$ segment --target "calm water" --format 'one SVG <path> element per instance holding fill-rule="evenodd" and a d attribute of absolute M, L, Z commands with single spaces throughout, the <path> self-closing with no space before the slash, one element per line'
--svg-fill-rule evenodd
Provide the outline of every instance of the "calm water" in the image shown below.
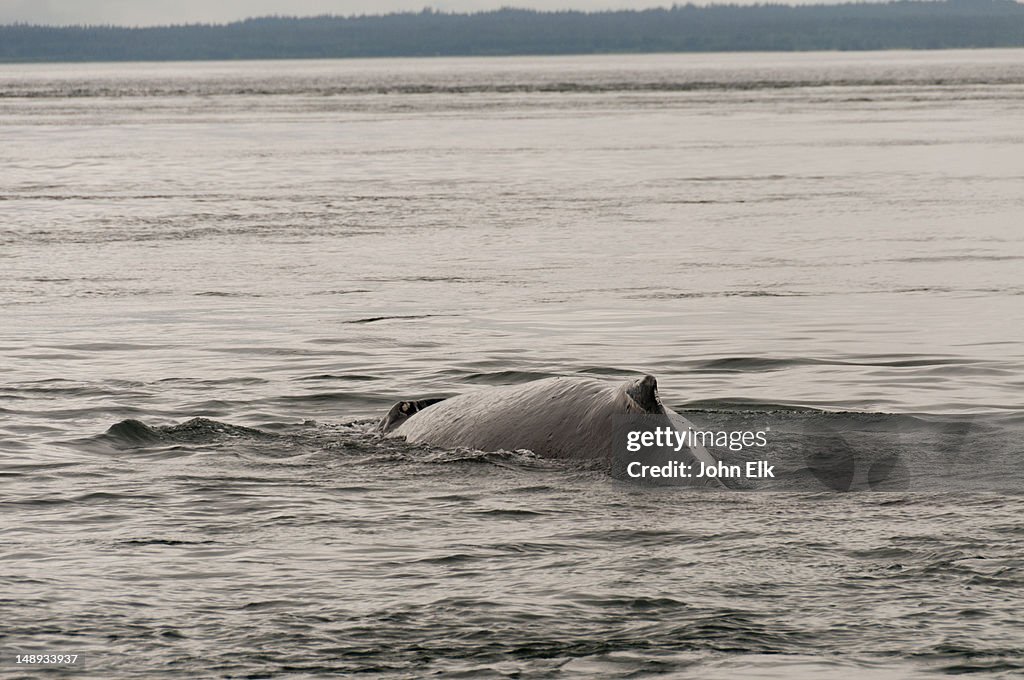
<path fill-rule="evenodd" d="M 0 506 L 0 648 L 85 655 L 80 677 L 298 677 L 361 672 L 401 677 L 919 677 L 974 671 L 1008 677 L 1024 670 L 1024 400 L 1024 51 L 0 66 Z M 664 401 L 702 425 L 772 427 L 769 457 L 781 470 L 777 482 L 711 492 L 650 488 L 613 480 L 600 468 L 541 460 L 529 454 L 431 450 L 375 440 L 368 425 L 395 401 L 562 374 L 622 379 L 640 373 L 658 375 Z M 842 473 L 823 483 L 821 461 Z"/>

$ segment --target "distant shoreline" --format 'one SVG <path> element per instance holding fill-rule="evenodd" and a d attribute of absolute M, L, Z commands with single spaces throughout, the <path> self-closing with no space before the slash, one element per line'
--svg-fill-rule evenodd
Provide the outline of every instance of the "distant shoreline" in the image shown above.
<path fill-rule="evenodd" d="M 552 12 L 510 9 L 464 14 L 425 12 L 345 17 L 265 17 L 225 24 L 194 24 L 152 27 L 0 25 L 0 63 L 253 60 L 294 59 L 519 56 L 658 53 L 864 51 L 1006 48 L 1024 47 L 1024 5 L 1010 0 L 960 0 L 899 2 L 826 5 L 684 6 L 662 9 L 586 12 L 574 11 Z"/>

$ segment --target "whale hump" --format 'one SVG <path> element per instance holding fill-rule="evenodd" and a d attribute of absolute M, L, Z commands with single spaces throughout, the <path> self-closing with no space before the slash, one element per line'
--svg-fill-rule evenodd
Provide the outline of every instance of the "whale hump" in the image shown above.
<path fill-rule="evenodd" d="M 658 395 L 656 378 L 651 375 L 646 375 L 641 378 L 632 381 L 626 384 L 625 391 L 629 398 L 646 413 L 658 414 L 664 412 L 664 408 Z"/>
<path fill-rule="evenodd" d="M 447 448 L 464 448 L 487 452 L 528 450 L 543 458 L 562 459 L 590 459 L 606 463 L 613 476 L 626 476 L 621 469 L 625 460 L 615 448 L 623 425 L 673 427 L 682 432 L 694 425 L 663 404 L 658 395 L 657 382 L 653 376 L 644 376 L 615 383 L 582 376 L 553 377 L 517 384 L 482 388 L 448 398 L 398 402 L 382 420 L 379 427 L 386 437 L 404 438 L 408 443 Z M 665 447 L 650 451 L 651 462 L 681 460 L 713 466 L 717 459 L 702 446 L 696 443 L 683 449 Z M 683 486 L 722 486 L 718 479 L 680 480 Z"/>
<path fill-rule="evenodd" d="M 445 398 L 429 398 L 425 399 L 408 401 L 401 401 L 395 404 L 381 420 L 378 424 L 377 429 L 382 433 L 387 433 L 400 426 L 403 422 L 416 413 L 436 403 L 443 401 Z"/>

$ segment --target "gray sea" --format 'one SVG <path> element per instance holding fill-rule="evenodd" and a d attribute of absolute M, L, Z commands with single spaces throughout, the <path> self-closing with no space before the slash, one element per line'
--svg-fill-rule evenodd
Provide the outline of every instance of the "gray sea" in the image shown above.
<path fill-rule="evenodd" d="M 402 678 L 790 678 L 1020 676 L 1024 664 L 1024 50 L 0 66 L 0 677 L 303 678 L 350 675 Z M 657 487 L 614 478 L 598 464 L 545 460 L 525 451 L 439 450 L 376 437 L 371 425 L 395 402 L 565 374 L 621 381 L 647 373 L 657 376 L 663 401 L 700 426 L 771 429 L 764 458 L 776 466 L 776 479 L 716 490 Z M 80 654 L 80 662 L 48 671 L 14 662 L 26 654 Z"/>

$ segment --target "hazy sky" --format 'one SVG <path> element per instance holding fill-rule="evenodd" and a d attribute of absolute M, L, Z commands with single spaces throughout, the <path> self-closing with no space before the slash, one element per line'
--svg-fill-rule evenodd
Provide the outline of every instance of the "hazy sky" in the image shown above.
<path fill-rule="evenodd" d="M 382 0 L 0 0 L 0 24 L 18 21 L 55 24 L 80 23 L 108 23 L 126 25 L 138 25 L 195 22 L 221 22 L 271 14 L 303 15 L 324 14 L 366 14 L 408 10 L 418 11 L 427 6 L 446 11 L 466 11 L 490 9 L 507 6 L 547 9 L 634 9 L 672 5 L 672 0 Z M 791 4 L 805 4 L 829 0 L 787 0 Z M 751 4 L 762 0 L 726 0 L 738 4 Z M 694 0 L 695 4 L 706 4 L 711 0 Z"/>

